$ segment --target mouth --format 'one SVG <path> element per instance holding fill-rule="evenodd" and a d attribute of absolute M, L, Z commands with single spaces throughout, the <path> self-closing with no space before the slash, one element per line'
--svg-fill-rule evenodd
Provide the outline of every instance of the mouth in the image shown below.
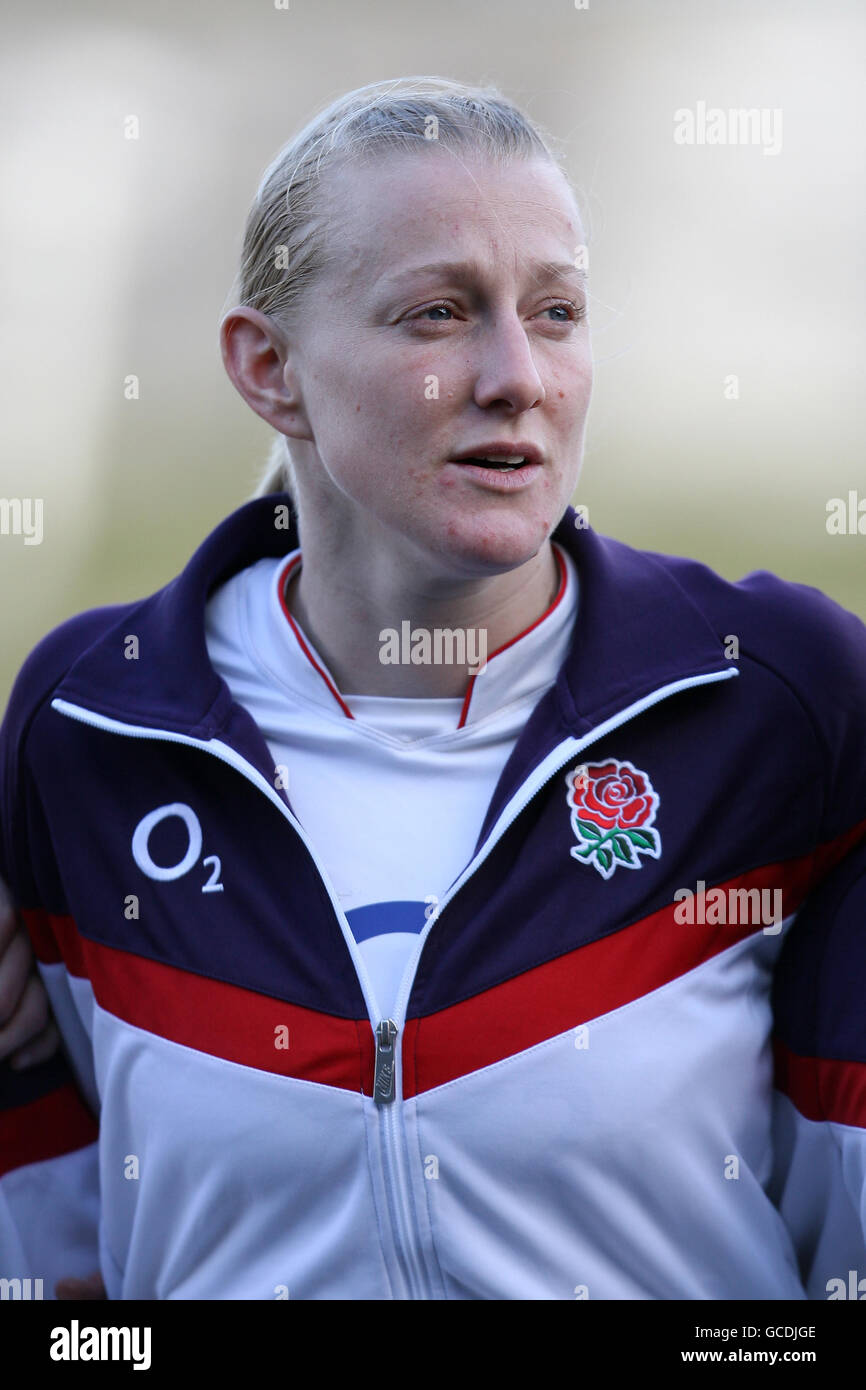
<path fill-rule="evenodd" d="M 491 458 L 468 456 L 452 461 L 462 464 L 468 464 L 499 472 L 511 472 L 523 467 L 526 462 L 525 458 Z"/>
<path fill-rule="evenodd" d="M 542 454 L 534 445 L 524 444 L 509 444 L 502 441 L 496 441 L 486 446 L 481 446 L 477 451 L 461 453 L 448 461 L 452 463 L 482 468 L 491 472 L 504 473 L 532 469 L 542 463 Z"/>
<path fill-rule="evenodd" d="M 458 472 L 467 485 L 487 493 L 510 494 L 521 493 L 532 487 L 535 480 L 543 472 L 540 452 L 535 451 L 535 458 L 529 453 L 489 453 L 467 454 L 447 461 L 446 473 L 455 478 Z"/>

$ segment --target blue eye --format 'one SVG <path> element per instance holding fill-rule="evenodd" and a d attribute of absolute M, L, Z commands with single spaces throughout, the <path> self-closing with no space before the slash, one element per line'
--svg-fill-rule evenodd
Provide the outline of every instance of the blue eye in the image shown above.
<path fill-rule="evenodd" d="M 421 312 L 423 316 L 430 313 L 443 311 L 451 314 L 452 312 L 449 306 L 445 304 L 437 304 L 429 306 Z M 435 320 L 441 322 L 446 320 Z"/>
<path fill-rule="evenodd" d="M 586 311 L 585 307 L 577 304 L 571 301 L 565 301 L 549 306 L 544 312 L 550 312 L 556 310 L 563 310 L 568 316 L 567 320 L 559 320 L 559 322 L 565 322 L 569 320 L 578 322 L 584 318 Z"/>
<path fill-rule="evenodd" d="M 549 306 L 541 312 L 548 313 L 556 310 L 566 313 L 566 318 L 555 321 L 560 323 L 579 322 L 585 317 L 586 308 L 571 301 L 564 301 Z M 447 314 L 453 319 L 453 309 L 448 303 L 436 303 L 425 308 L 413 316 L 415 321 L 440 322 L 450 321 L 445 318 L 434 319 L 428 316 L 439 313 Z"/>

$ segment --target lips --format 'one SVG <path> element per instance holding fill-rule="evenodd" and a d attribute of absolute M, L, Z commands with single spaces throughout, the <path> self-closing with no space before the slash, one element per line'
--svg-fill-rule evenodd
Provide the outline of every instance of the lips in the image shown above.
<path fill-rule="evenodd" d="M 513 460 L 507 457 L 495 458 L 472 457 L 459 460 L 457 462 L 483 467 L 499 471 L 512 471 L 523 466 L 525 461 L 522 456 Z"/>
<path fill-rule="evenodd" d="M 458 452 L 448 462 L 469 464 L 495 471 L 508 472 L 517 470 L 527 465 L 536 465 L 542 462 L 541 452 L 535 445 L 520 442 L 492 441 Z"/>

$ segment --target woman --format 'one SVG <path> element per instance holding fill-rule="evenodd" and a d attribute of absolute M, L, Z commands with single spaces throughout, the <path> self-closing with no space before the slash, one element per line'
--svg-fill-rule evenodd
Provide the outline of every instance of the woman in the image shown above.
<path fill-rule="evenodd" d="M 776 1121 L 771 1084 L 771 969 L 800 903 L 866 836 L 866 628 L 816 591 L 760 573 L 732 585 L 697 562 L 641 552 L 595 534 L 568 505 L 578 477 L 592 379 L 580 218 L 572 190 L 539 130 L 501 96 L 438 79 L 405 79 L 354 91 L 318 116 L 270 165 L 248 221 L 236 302 L 221 324 L 222 355 L 232 383 L 279 437 L 263 494 L 227 518 L 168 587 L 143 602 L 85 614 L 52 633 L 27 660 L 3 723 L 2 870 L 29 930 L 79 1084 L 51 1062 L 6 1082 L 23 1137 L 5 1182 L 4 1259 L 52 1279 L 100 1266 L 110 1298 L 820 1298 L 827 1270 L 865 1250 L 855 1211 L 863 1126 L 845 1092 L 828 1110 Z M 816 1188 L 792 1187 L 806 1143 Z M 834 1052 L 799 1062 L 832 1071 L 848 1061 Z M 850 1138 L 844 1178 L 835 1124 Z M 795 967 L 778 1008 L 801 986 Z"/>

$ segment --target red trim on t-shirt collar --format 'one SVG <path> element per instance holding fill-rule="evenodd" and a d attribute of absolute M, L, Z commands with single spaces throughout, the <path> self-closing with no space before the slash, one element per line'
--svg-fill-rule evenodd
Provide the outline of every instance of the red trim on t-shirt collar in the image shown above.
<path fill-rule="evenodd" d="M 560 582 L 556 595 L 546 610 L 530 625 L 497 649 L 487 657 L 487 664 L 496 656 L 503 652 L 527 635 L 546 619 L 551 614 L 561 601 L 566 589 L 567 581 L 567 570 L 565 562 L 557 546 L 554 543 L 553 548 L 560 574 Z M 467 717 L 477 675 L 472 675 L 469 680 L 457 728 L 464 727 Z"/>
<path fill-rule="evenodd" d="M 340 695 L 335 685 L 327 673 L 317 662 L 310 651 L 299 628 L 295 622 L 289 610 L 286 599 L 286 585 L 293 569 L 301 564 L 302 554 L 298 554 L 291 558 L 279 576 L 278 585 L 278 594 L 281 608 L 291 627 L 302 651 L 308 660 L 324 681 L 345 714 L 350 720 L 355 717 Z"/>
<path fill-rule="evenodd" d="M 353 715 L 325 670 L 315 660 L 289 610 L 286 599 L 286 587 L 292 572 L 301 563 L 302 555 L 297 554 L 290 559 L 279 576 L 278 593 L 281 608 L 291 627 L 302 651 L 312 666 L 322 678 L 347 717 L 353 719 Z M 559 587 L 555 596 L 546 610 L 530 625 L 494 651 L 487 659 L 488 663 L 536 628 L 550 615 L 562 600 L 567 584 L 567 567 L 558 547 L 554 544 L 553 549 L 560 575 Z M 477 675 L 472 675 L 469 680 L 457 728 L 462 729 L 465 725 Z"/>

